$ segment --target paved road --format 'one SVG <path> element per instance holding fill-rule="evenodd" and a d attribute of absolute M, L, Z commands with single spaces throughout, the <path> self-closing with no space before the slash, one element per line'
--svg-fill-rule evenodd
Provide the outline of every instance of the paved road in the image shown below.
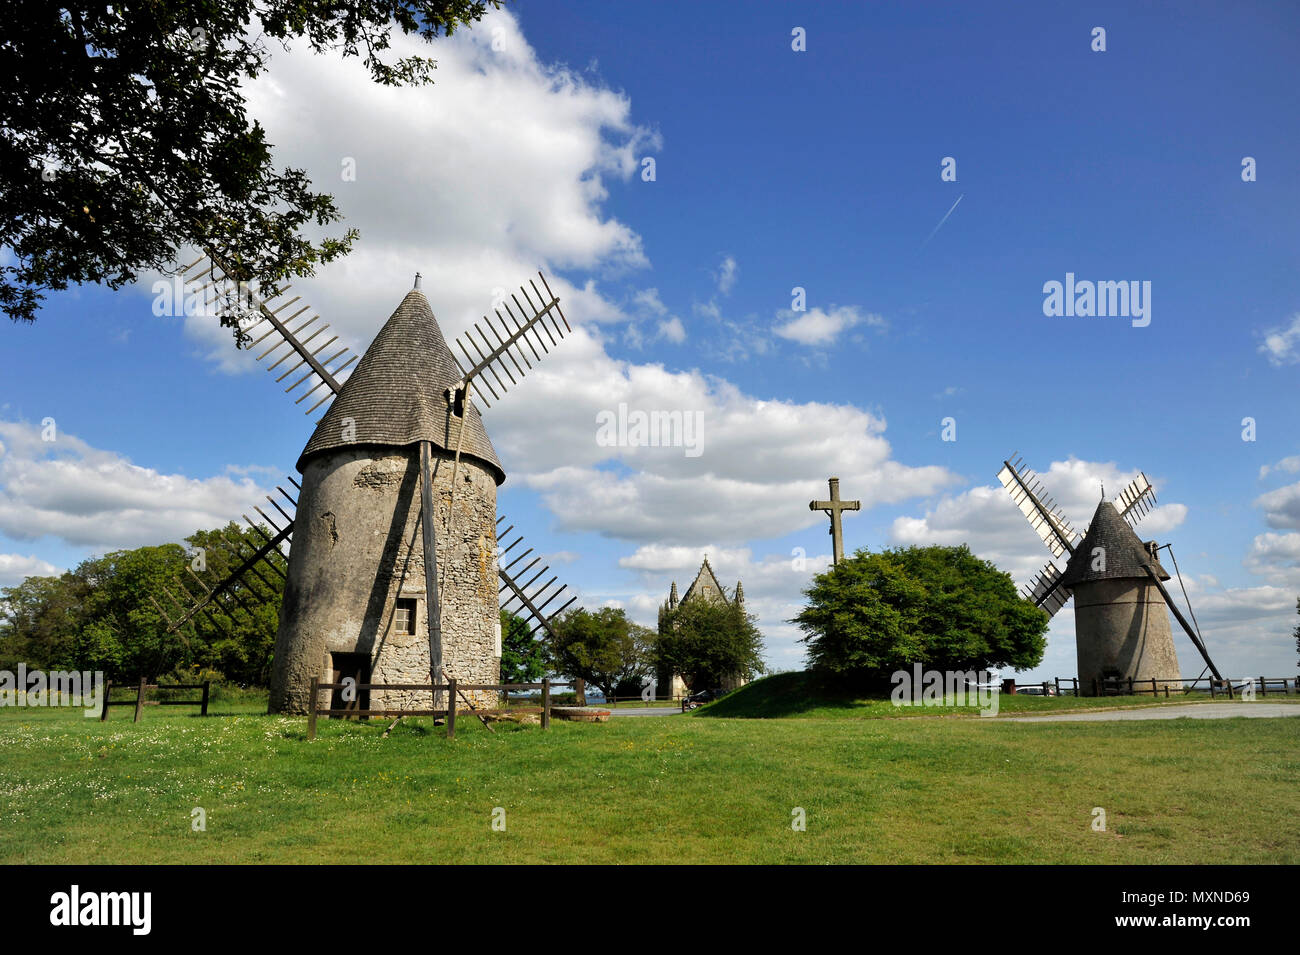
<path fill-rule="evenodd" d="M 1258 702 L 1254 703 L 1199 703 L 1124 710 L 1113 710 L 1101 712 L 1081 712 L 1042 716 L 1008 716 L 996 721 L 1033 722 L 1053 722 L 1133 720 L 1163 720 L 1180 718 L 1215 719 L 1238 717 L 1262 718 L 1273 717 L 1300 717 L 1300 704 Z"/>
<path fill-rule="evenodd" d="M 635 716 L 664 716 L 682 713 L 680 707 L 634 707 L 630 708 L 620 707 L 608 708 L 612 717 Z"/>

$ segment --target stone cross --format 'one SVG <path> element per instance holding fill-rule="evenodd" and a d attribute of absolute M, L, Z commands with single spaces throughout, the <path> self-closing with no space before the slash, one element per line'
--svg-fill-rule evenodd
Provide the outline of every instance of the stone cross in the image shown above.
<path fill-rule="evenodd" d="M 860 510 L 861 504 L 859 500 L 841 501 L 839 494 L 839 477 L 829 477 L 830 500 L 818 501 L 809 501 L 809 510 L 821 510 L 828 514 L 831 522 L 830 533 L 833 540 L 833 563 L 837 564 L 843 560 L 843 545 L 841 521 L 841 511 L 848 510 L 855 511 Z"/>

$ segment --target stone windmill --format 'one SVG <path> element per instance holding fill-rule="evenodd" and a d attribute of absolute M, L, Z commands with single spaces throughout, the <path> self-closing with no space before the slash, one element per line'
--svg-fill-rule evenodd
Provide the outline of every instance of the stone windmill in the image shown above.
<path fill-rule="evenodd" d="M 417 280 L 343 382 L 339 377 L 357 361 L 343 348 L 320 360 L 337 338 L 313 345 L 329 326 L 307 332 L 320 316 L 293 324 L 310 309 L 303 305 L 282 319 L 299 301 L 286 286 L 258 295 L 233 279 L 231 268 L 210 253 L 181 271 L 203 297 L 203 305 L 239 324 L 241 347 L 265 346 L 257 361 L 284 350 L 268 371 L 287 363 L 277 382 L 300 372 L 286 393 L 314 381 L 297 403 L 323 387 L 328 391 L 307 413 L 332 400 L 296 462 L 302 482 L 289 478 L 299 496 L 278 487 L 271 514 L 255 506 L 262 523 L 244 517 L 265 542 L 260 548 L 228 540 L 238 566 L 222 580 L 210 584 L 191 570 L 185 600 L 170 596 L 183 611 L 168 627 L 175 632 L 198 613 L 218 607 L 228 615 L 249 610 L 240 590 L 267 568 L 285 578 L 271 684 L 270 712 L 299 713 L 309 708 L 311 678 L 332 682 L 354 676 L 359 684 L 427 684 L 430 676 L 473 684 L 499 683 L 501 649 L 500 608 L 527 614 L 535 633 L 576 598 L 547 611 L 566 588 L 553 577 L 539 584 L 549 567 L 533 572 L 540 558 L 515 569 L 532 551 L 526 549 L 505 566 L 499 566 L 522 538 L 499 550 L 498 539 L 511 533 L 496 514 L 496 489 L 506 478 L 473 399 L 479 384 L 496 400 L 571 329 L 543 275 L 530 282 L 458 341 L 465 363 L 453 356 Z M 414 702 L 415 691 L 397 690 L 348 701 L 357 708 L 400 708 Z M 474 706 L 490 702 L 494 693 L 469 694 Z"/>
<path fill-rule="evenodd" d="M 1155 541 L 1142 542 L 1130 525 L 1147 514 L 1155 502 L 1154 488 L 1142 473 L 1111 502 L 1102 498 L 1084 535 L 1078 535 L 1042 487 L 1037 476 L 1018 459 L 1005 461 L 998 478 L 1055 558 L 1069 554 L 1063 573 L 1051 559 L 1026 588 L 1023 596 L 1052 616 L 1074 596 L 1079 692 L 1090 695 L 1107 680 L 1157 680 L 1181 689 L 1180 673 L 1167 611 L 1174 615 L 1206 662 L 1215 679 L 1222 680 L 1198 633 L 1190 626 L 1172 600 L 1163 582 L 1171 578 L 1157 558 L 1159 548 Z"/>

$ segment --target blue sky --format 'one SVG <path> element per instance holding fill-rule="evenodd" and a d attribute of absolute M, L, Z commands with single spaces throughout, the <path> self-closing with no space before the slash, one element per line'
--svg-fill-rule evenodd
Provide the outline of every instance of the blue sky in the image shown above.
<path fill-rule="evenodd" d="M 509 475 L 499 505 L 591 605 L 614 601 L 650 625 L 672 578 L 685 587 L 706 550 L 725 584 L 742 578 L 777 668 L 798 667 L 801 652 L 788 620 L 830 550 L 824 520 L 806 509 L 833 472 L 865 509 L 845 519 L 847 547 L 964 541 L 1022 581 L 1049 556 L 994 480 L 1003 457 L 1019 450 L 1083 530 L 1104 480 L 1111 495 L 1140 469 L 1155 482 L 1162 506 L 1137 529 L 1173 544 L 1211 649 L 1225 671 L 1290 673 L 1300 576 L 1300 461 L 1295 398 L 1300 347 L 1294 38 L 1300 13 L 1285 4 L 1016 5 L 523 3 L 438 46 L 437 85 L 421 91 L 376 91 L 352 64 L 292 50 L 248 96 L 283 162 L 303 166 L 363 232 L 358 252 L 299 287 L 348 342 L 361 349 L 399 302 L 416 270 L 449 337 L 485 311 L 493 287 L 516 285 L 538 267 L 555 276 L 579 333 L 484 419 Z M 4 328 L 0 413 L 0 583 L 69 566 L 88 553 L 181 537 L 209 519 L 235 517 L 292 468 L 312 424 L 203 317 L 155 318 L 149 279 L 133 290 L 80 289 L 53 295 L 35 326 Z M 595 443 L 595 414 L 624 402 L 634 409 L 699 412 L 705 435 L 698 458 L 674 448 L 602 448 Z M 1044 316 L 1044 284 L 1076 278 L 1151 282 L 1151 319 Z M 1068 608 L 1057 617 L 1040 677 L 1073 674 L 1073 627 Z M 1178 643 L 1184 673 L 1201 670 L 1189 642 Z M 47 416 L 60 430 L 53 444 L 34 437 Z M 957 181 L 940 181 L 943 157 L 955 158 Z M 793 288 L 805 289 L 807 312 L 791 312 Z M 1243 157 L 1256 160 L 1257 181 L 1242 181 Z M 1093 28 L 1106 29 L 1106 51 L 1091 50 Z M 957 440 L 942 441 L 943 418 L 954 418 Z M 791 50 L 793 29 L 806 31 L 806 51 Z M 345 159 L 356 159 L 356 181 L 340 178 Z M 655 159 L 655 181 L 642 180 L 644 158 Z M 1255 440 L 1243 441 L 1243 418 L 1255 419 Z"/>

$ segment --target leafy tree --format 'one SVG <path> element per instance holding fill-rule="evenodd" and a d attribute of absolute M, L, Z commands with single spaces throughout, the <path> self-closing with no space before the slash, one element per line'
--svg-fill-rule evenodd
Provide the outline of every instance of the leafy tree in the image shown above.
<path fill-rule="evenodd" d="M 1295 639 L 1298 654 L 1300 654 L 1300 624 L 1298 624 L 1293 632 L 1293 635 Z M 1300 598 L 1297 599 L 1297 613 L 1300 613 Z"/>
<path fill-rule="evenodd" d="M 569 610 L 553 622 L 554 637 L 549 640 L 548 654 L 555 670 L 571 677 L 578 677 L 601 690 L 607 698 L 612 697 L 619 682 L 641 678 L 650 672 L 650 651 L 651 631 L 629 620 L 623 609 L 603 607 L 600 611 Z"/>
<path fill-rule="evenodd" d="M 229 614 L 218 604 L 211 604 L 192 623 L 195 640 L 194 664 L 221 672 L 231 681 L 252 685 L 267 685 L 270 679 L 272 658 L 288 561 L 278 550 L 272 550 L 265 559 L 279 569 L 279 574 L 259 563 L 232 588 L 232 599 L 224 603 L 232 608 Z M 199 575 L 210 585 L 228 576 L 242 562 L 224 542 L 241 543 L 239 554 L 247 556 L 266 543 L 266 537 L 232 522 L 222 529 L 197 532 L 186 539 L 191 548 L 188 555 L 192 566 L 201 549 L 204 571 Z"/>
<path fill-rule="evenodd" d="M 82 562 L 73 573 L 86 582 L 87 590 L 83 608 L 83 627 L 73 640 L 74 654 L 80 669 L 104 670 L 115 679 L 143 677 L 154 683 L 160 674 L 169 672 L 186 658 L 188 633 L 168 633 L 168 621 L 158 606 L 165 598 L 162 591 L 176 578 L 186 559 L 184 550 L 176 544 L 114 552 Z"/>
<path fill-rule="evenodd" d="M 810 602 L 793 621 L 804 631 L 812 669 L 861 685 L 885 681 L 894 670 L 919 662 L 932 669 L 965 671 L 1010 666 L 1020 670 L 1038 664 L 1042 658 L 1049 615 L 1020 598 L 1009 575 L 977 557 L 965 547 L 915 547 L 888 549 L 875 554 L 863 549 L 816 578 L 805 594 Z"/>
<path fill-rule="evenodd" d="M 655 657 L 661 671 L 680 674 L 690 691 L 720 687 L 732 676 L 747 680 L 765 671 L 761 656 L 763 640 L 752 616 L 735 603 L 694 599 L 683 603 L 665 615 L 663 628 L 655 643 Z"/>
<path fill-rule="evenodd" d="M 218 544 L 218 539 L 238 544 L 245 555 L 265 540 L 252 530 L 242 531 L 233 523 L 222 529 L 197 532 L 189 538 L 190 549 L 173 544 L 114 552 L 85 561 L 60 577 L 33 577 L 0 592 L 0 666 L 12 670 L 20 661 L 32 668 L 102 670 L 114 681 L 148 679 L 205 666 L 241 683 L 265 684 L 268 679 L 282 593 L 282 577 L 262 567 L 233 588 L 237 611 L 228 617 L 216 602 L 172 632 L 171 624 L 182 612 L 169 594 L 186 603 L 185 581 L 190 580 L 193 594 L 202 593 L 190 575 L 191 569 L 210 586 L 222 578 L 242 560 Z M 276 552 L 269 555 L 284 572 L 285 559 Z"/>
<path fill-rule="evenodd" d="M 545 644 L 531 635 L 528 623 L 523 619 L 505 610 L 500 610 L 502 636 L 501 683 L 535 683 L 545 675 L 547 661 Z"/>
<path fill-rule="evenodd" d="M 46 291 L 64 289 L 69 283 L 100 282 L 117 289 L 148 269 L 166 270 L 181 246 L 208 246 L 230 264 L 238 279 L 266 286 L 348 253 L 357 231 L 313 242 L 306 233 L 341 218 L 331 196 L 314 192 L 302 169 L 275 169 L 265 129 L 248 118 L 242 85 L 266 71 L 272 44 L 304 39 L 316 53 L 333 50 L 360 57 L 375 82 L 390 86 L 431 84 L 434 61 L 421 55 L 384 60 L 394 29 L 429 40 L 479 20 L 492 0 L 127 0 L 54 4 L 20 0 L 5 9 L 4 40 L 0 49 L 0 202 L 0 246 L 12 249 L 16 260 L 0 267 L 0 308 L 14 320 L 33 320 Z M 237 316 L 222 316 L 240 337 Z"/>
<path fill-rule="evenodd" d="M 70 669 L 74 660 L 73 641 L 83 622 L 83 609 L 87 588 L 84 580 L 69 572 L 57 577 L 28 577 L 16 586 L 0 590 L 0 606 L 4 615 L 0 622 L 0 669 L 14 671 L 19 663 L 42 669 Z"/>

